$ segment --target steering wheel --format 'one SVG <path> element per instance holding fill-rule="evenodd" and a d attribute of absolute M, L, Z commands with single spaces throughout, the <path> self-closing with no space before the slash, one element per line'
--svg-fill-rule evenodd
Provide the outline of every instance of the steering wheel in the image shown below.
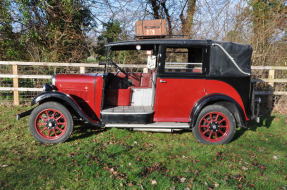
<path fill-rule="evenodd" d="M 128 77 L 128 74 L 121 68 L 116 64 L 115 63 L 111 61 L 110 63 L 112 64 L 114 68 L 118 69 L 118 70 L 115 76 L 117 75 L 119 71 L 125 74 L 126 77 Z"/>

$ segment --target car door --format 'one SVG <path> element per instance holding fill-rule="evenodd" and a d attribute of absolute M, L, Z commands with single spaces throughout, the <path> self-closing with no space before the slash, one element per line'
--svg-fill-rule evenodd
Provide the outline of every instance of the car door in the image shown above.
<path fill-rule="evenodd" d="M 192 108 L 197 101 L 206 94 L 205 87 L 205 75 L 206 71 L 205 62 L 207 62 L 207 48 L 202 46 L 191 47 L 167 46 L 161 45 L 160 50 L 158 72 L 156 86 L 154 114 L 154 121 L 159 122 L 189 122 L 190 113 Z"/>

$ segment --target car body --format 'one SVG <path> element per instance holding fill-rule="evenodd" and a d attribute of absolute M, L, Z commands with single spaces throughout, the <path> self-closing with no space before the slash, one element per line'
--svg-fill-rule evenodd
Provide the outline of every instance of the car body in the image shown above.
<path fill-rule="evenodd" d="M 34 109 L 18 115 L 18 119 L 31 113 L 29 124 L 32 135 L 42 143 L 54 143 L 63 142 L 69 138 L 73 128 L 73 118 L 80 118 L 96 127 L 109 127 L 126 128 L 137 131 L 170 132 L 180 130 L 193 130 L 193 134 L 199 142 L 210 144 L 224 144 L 232 140 L 237 126 L 246 127 L 246 122 L 252 119 L 258 119 L 260 99 L 255 99 L 251 81 L 251 60 L 252 50 L 251 46 L 244 44 L 206 40 L 174 39 L 146 39 L 106 43 L 107 55 L 104 72 L 92 74 L 56 74 L 52 80 L 52 85 L 44 84 L 44 92 L 33 99 L 32 105 L 39 105 Z M 136 72 L 127 72 L 115 64 L 113 60 L 122 63 L 127 59 L 129 63 L 138 64 L 147 63 L 147 68 Z M 109 72 L 112 68 L 117 70 Z"/>

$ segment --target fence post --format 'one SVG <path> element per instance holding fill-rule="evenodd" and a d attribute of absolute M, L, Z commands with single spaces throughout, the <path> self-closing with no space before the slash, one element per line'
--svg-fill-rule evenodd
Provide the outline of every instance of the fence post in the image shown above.
<path fill-rule="evenodd" d="M 13 94 L 14 92 L 14 105 L 17 106 L 19 105 L 19 93 L 18 89 L 16 91 L 14 88 Z M 19 86 L 19 84 L 18 77 L 14 77 L 16 78 L 13 78 L 13 87 L 16 88 L 20 87 Z M 19 65 L 15 64 L 11 67 L 13 67 L 13 75 L 18 75 L 18 66 Z"/>
<path fill-rule="evenodd" d="M 272 109 L 273 105 L 273 94 L 269 94 L 268 97 L 268 108 L 271 109 Z M 275 77 L 274 78 L 275 74 L 275 71 L 276 70 L 273 69 L 269 70 L 268 80 L 269 79 L 274 79 Z M 273 92 L 274 90 L 274 82 L 270 82 L 268 83 L 269 87 L 269 91 Z"/>
<path fill-rule="evenodd" d="M 85 67 L 81 66 L 80 69 L 80 73 L 84 74 L 85 72 Z"/>

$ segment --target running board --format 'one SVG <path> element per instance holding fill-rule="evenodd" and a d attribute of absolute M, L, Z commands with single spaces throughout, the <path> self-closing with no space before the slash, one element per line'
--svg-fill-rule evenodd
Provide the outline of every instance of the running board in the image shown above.
<path fill-rule="evenodd" d="M 134 131 L 138 131 L 153 132 L 159 132 L 163 133 L 164 132 L 169 133 L 176 132 L 184 130 L 185 129 L 172 129 L 156 128 L 133 128 L 130 130 Z"/>
<path fill-rule="evenodd" d="M 187 123 L 181 123 L 163 122 L 157 122 L 157 123 L 139 124 L 124 124 L 120 123 L 118 124 L 114 123 L 110 124 L 105 124 L 105 127 L 110 128 L 114 127 L 117 128 L 147 128 L 154 129 L 158 128 L 169 129 L 185 129 L 190 128 L 189 124 Z"/>

